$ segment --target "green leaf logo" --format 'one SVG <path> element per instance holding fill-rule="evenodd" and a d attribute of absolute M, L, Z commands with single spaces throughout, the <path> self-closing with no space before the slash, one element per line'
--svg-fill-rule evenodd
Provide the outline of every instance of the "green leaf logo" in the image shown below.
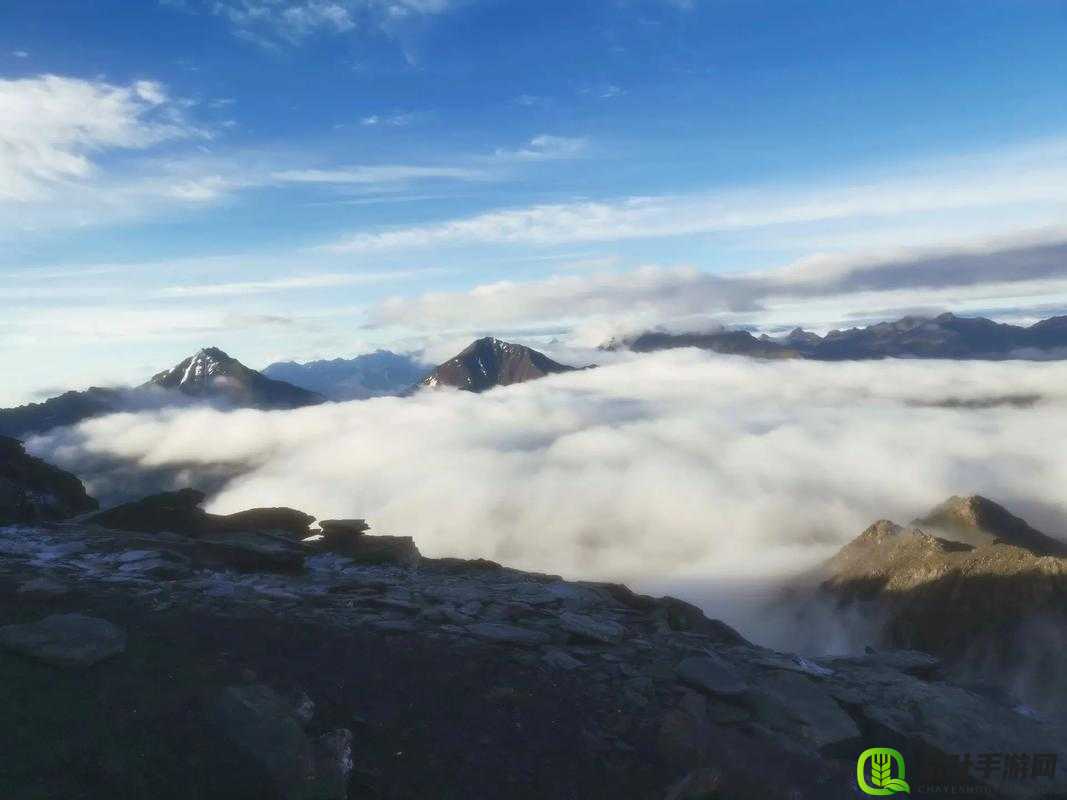
<path fill-rule="evenodd" d="M 864 751 L 857 761 L 857 781 L 860 789 L 866 794 L 874 796 L 884 796 L 900 793 L 910 793 L 910 787 L 905 778 L 904 760 L 899 751 L 889 748 L 871 748 Z"/>

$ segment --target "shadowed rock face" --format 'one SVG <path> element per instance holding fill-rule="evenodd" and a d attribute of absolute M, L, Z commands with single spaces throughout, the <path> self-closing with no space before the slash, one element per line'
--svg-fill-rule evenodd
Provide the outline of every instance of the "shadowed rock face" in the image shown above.
<path fill-rule="evenodd" d="M 0 525 L 64 519 L 95 510 L 98 506 L 96 500 L 88 496 L 83 484 L 73 475 L 26 454 L 21 441 L 0 436 Z"/>
<path fill-rule="evenodd" d="M 1067 545 L 1042 533 L 992 500 L 978 495 L 965 497 L 953 496 L 925 516 L 914 521 L 915 526 L 940 533 L 947 538 L 967 543 L 975 546 L 995 542 L 1000 542 L 1020 547 L 1041 555 L 1067 556 Z"/>
<path fill-rule="evenodd" d="M 543 354 L 530 348 L 487 337 L 474 342 L 456 356 L 434 369 L 428 377 L 421 382 L 421 387 L 448 386 L 475 392 L 481 392 L 497 386 L 504 386 L 536 379 L 551 374 L 572 371 L 578 368 L 557 363 Z"/>

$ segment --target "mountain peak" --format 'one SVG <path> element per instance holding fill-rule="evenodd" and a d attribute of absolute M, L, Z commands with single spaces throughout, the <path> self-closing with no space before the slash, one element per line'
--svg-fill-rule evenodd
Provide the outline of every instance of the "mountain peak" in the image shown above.
<path fill-rule="evenodd" d="M 499 386 L 528 381 L 550 374 L 571 371 L 577 368 L 558 363 L 542 353 L 522 345 L 508 342 L 489 336 L 474 341 L 454 357 L 438 366 L 420 385 L 426 387 L 449 386 L 469 391 L 480 392 Z"/>
<path fill-rule="evenodd" d="M 1024 548 L 1039 554 L 1060 555 L 1067 551 L 1067 545 L 1033 528 L 1027 523 L 991 499 L 978 494 L 965 496 L 952 496 L 932 510 L 925 516 L 914 521 L 917 526 L 935 529 L 949 538 L 974 545 L 999 542 Z"/>
<path fill-rule="evenodd" d="M 273 380 L 246 366 L 216 346 L 202 348 L 173 367 L 152 377 L 144 386 L 178 391 L 189 396 L 221 401 L 241 407 L 272 408 L 293 408 L 320 403 L 324 399 L 316 394 L 282 381 Z"/>

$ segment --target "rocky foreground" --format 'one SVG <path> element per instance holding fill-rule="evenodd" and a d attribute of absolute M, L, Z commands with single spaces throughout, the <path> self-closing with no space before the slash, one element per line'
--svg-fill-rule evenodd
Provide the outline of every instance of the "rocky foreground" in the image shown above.
<path fill-rule="evenodd" d="M 0 734 L 0 797 L 7 798 L 567 798 L 787 798 L 791 800 L 856 797 L 856 756 L 870 746 L 894 747 L 905 754 L 913 797 L 944 795 L 943 786 L 994 797 L 1065 797 L 1067 781 L 1062 763 L 1021 777 L 959 766 L 984 754 L 1067 757 L 1067 728 L 1000 693 L 971 690 L 945 680 L 938 659 L 916 651 L 887 650 L 849 658 L 808 659 L 759 647 L 682 601 L 639 596 L 619 585 L 577 582 L 507 569 L 491 562 L 422 558 L 410 538 L 371 536 L 361 520 L 320 521 L 290 509 L 257 509 L 229 516 L 206 514 L 195 491 L 155 497 L 69 521 L 19 522 L 0 527 Z"/>

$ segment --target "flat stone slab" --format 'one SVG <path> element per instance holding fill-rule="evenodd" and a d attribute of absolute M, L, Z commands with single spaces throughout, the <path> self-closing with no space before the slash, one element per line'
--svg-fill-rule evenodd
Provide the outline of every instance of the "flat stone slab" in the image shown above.
<path fill-rule="evenodd" d="M 582 640 L 605 644 L 617 644 L 622 640 L 625 631 L 622 626 L 610 620 L 600 620 L 584 615 L 571 612 L 564 612 L 559 615 L 560 625 L 564 631 Z"/>
<path fill-rule="evenodd" d="M 72 668 L 88 667 L 124 651 L 126 647 L 126 634 L 122 629 L 103 619 L 76 614 L 51 615 L 38 622 L 0 627 L 0 648 L 32 658 L 57 667 Z"/>
<path fill-rule="evenodd" d="M 748 687 L 744 680 L 737 675 L 735 670 L 723 659 L 711 655 L 687 657 L 677 665 L 676 672 L 679 679 L 684 683 L 712 695 L 725 696 L 738 696 L 745 692 Z"/>
<path fill-rule="evenodd" d="M 552 639 L 549 635 L 543 632 L 501 623 L 484 622 L 468 626 L 466 630 L 472 635 L 482 640 L 499 643 L 532 646 L 548 643 Z"/>

